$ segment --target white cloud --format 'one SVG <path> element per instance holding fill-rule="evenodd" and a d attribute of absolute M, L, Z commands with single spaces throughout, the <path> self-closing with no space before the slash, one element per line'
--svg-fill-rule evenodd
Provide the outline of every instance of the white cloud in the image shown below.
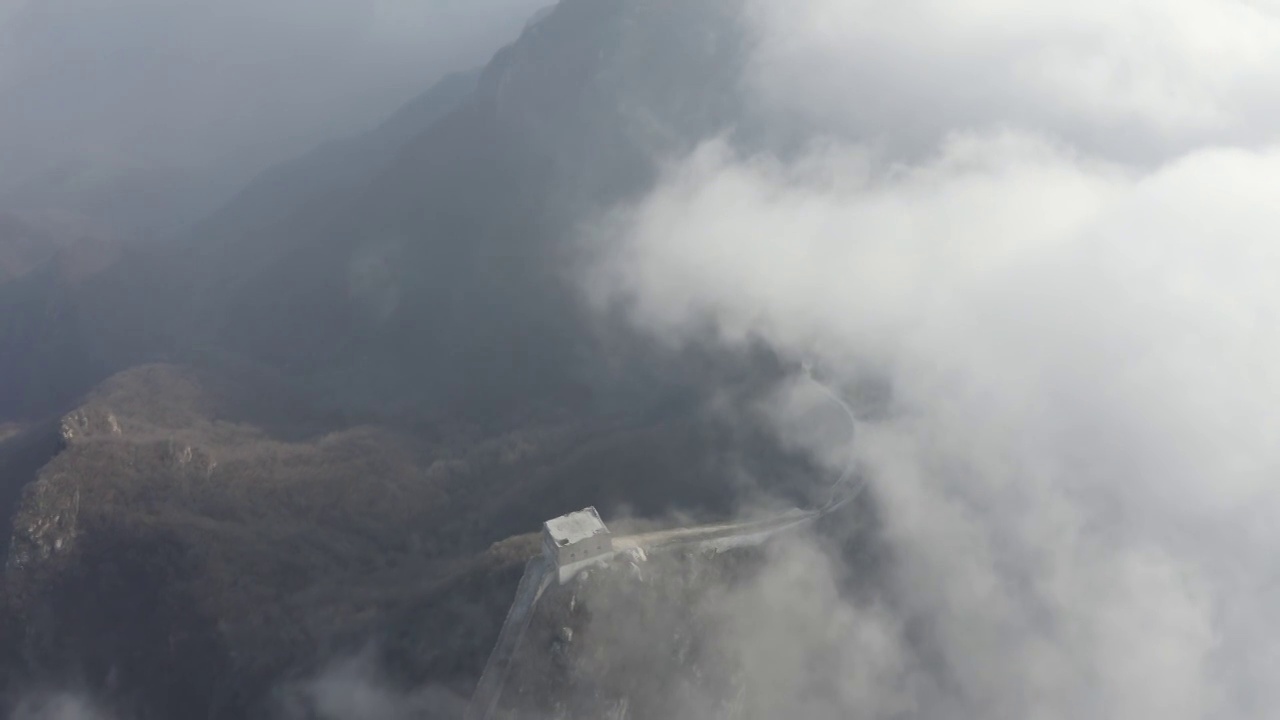
<path fill-rule="evenodd" d="M 283 688 L 278 694 L 281 701 L 278 713 L 283 719 L 302 718 L 321 720 L 433 720 L 462 717 L 466 702 L 443 688 L 430 686 L 408 691 L 389 682 L 373 658 L 371 650 L 359 655 L 330 664 L 319 675 L 307 682 Z"/>
<path fill-rule="evenodd" d="M 1265 145 L 1269 118 L 1255 111 L 1275 98 L 1248 96 L 1274 68 L 1280 46 L 1273 6 L 1199 3 L 1044 6 L 991 2 L 809 2 L 763 6 L 766 39 L 752 75 L 763 100 L 818 114 L 837 137 L 798 160 L 738 156 L 714 142 L 672 168 L 655 193 L 607 226 L 622 242 L 591 279 L 597 299 L 628 302 L 635 321 L 669 343 L 717 332 L 726 343 L 761 335 L 796 360 L 815 356 L 846 381 L 868 365 L 888 375 L 894 387 L 894 414 L 861 430 L 857 453 L 870 475 L 894 559 L 891 614 L 877 620 L 906 660 L 888 670 L 926 717 L 1080 717 L 1243 718 L 1268 716 L 1280 703 L 1280 580 L 1277 574 L 1280 452 L 1280 242 L 1280 148 Z M 886 680 L 886 694 L 850 693 L 844 711 L 885 718 L 902 688 Z M 793 639 L 801 648 L 844 641 L 816 630 Z M 1152 139 L 1140 164 L 1123 144 L 1135 133 Z M 760 610 L 742 625 L 768 634 L 768 614 Z M 901 627 L 926 626 L 928 654 Z"/>
<path fill-rule="evenodd" d="M 765 30 L 752 81 L 772 105 L 860 135 L 918 148 L 955 129 L 985 129 L 994 124 L 1034 126 L 1115 155 L 1146 157 L 1228 136 L 1239 142 L 1275 136 L 1274 121 L 1280 84 L 1280 6 L 1272 0 L 1138 0 L 1029 3 L 1006 0 L 910 0 L 892 3 L 864 0 L 785 3 L 755 0 L 752 5 Z"/>

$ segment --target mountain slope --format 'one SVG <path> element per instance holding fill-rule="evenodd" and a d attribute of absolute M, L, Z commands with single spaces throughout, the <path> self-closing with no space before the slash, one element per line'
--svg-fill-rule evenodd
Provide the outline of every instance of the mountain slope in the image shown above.
<path fill-rule="evenodd" d="M 0 607 L 0 656 L 16 656 L 16 666 L 34 682 L 71 680 L 136 716 L 240 718 L 255 712 L 271 717 L 274 689 L 377 640 L 388 664 L 408 683 L 445 683 L 465 696 L 478 675 L 524 565 L 537 548 L 536 530 L 543 519 L 593 503 L 607 514 L 659 515 L 671 506 L 723 515 L 744 471 L 777 481 L 803 468 L 760 436 L 745 439 L 696 408 L 676 408 L 651 417 L 586 418 L 527 424 L 516 431 L 490 434 L 461 425 L 402 426 L 325 412 L 280 378 L 251 371 L 218 373 L 150 364 L 113 377 L 58 426 L 63 447 L 26 490 L 15 515 Z"/>
<path fill-rule="evenodd" d="M 480 73 L 479 69 L 448 75 L 423 94 L 413 99 L 376 128 L 360 135 L 329 142 L 302 156 L 267 170 L 242 189 L 232 200 L 193 230 L 196 242 L 216 244 L 232 242 L 236 236 L 262 230 L 311 205 L 321 204 L 337 193 L 348 193 L 359 189 L 390 163 L 408 142 L 462 103 L 475 89 Z"/>
<path fill-rule="evenodd" d="M 122 257 L 105 256 L 106 243 L 63 243 L 10 215 L 0 216 L 0 333 L 0 418 L 39 416 L 65 410 L 80 395 L 106 376 L 139 361 L 169 358 L 196 343 L 206 318 L 196 316 L 193 294 L 203 287 L 207 294 L 227 293 L 237 279 L 280 253 L 276 230 L 288 218 L 327 208 L 334 195 L 356 192 L 398 153 L 404 144 L 459 104 L 474 88 L 479 72 L 450 75 L 367 134 L 331 144 L 267 172 L 179 244 L 128 244 Z M 33 275 L 17 283 L 18 275 Z"/>
<path fill-rule="evenodd" d="M 236 280 L 234 301 L 210 312 L 219 327 L 219 344 L 275 366 L 308 375 L 347 402 L 384 406 L 396 402 L 432 412 L 455 412 L 464 407 L 494 412 L 536 400 L 569 405 L 599 389 L 605 359 L 575 292 L 573 235 L 605 208 L 646 188 L 661 160 L 729 127 L 738 110 L 735 80 L 746 40 L 731 2 L 704 0 L 682 3 L 566 0 L 488 65 L 473 99 L 414 140 L 391 166 L 360 193 L 335 201 L 326 213 L 299 217 L 272 232 L 297 239 L 293 249 L 267 267 Z"/>
<path fill-rule="evenodd" d="M 733 128 L 741 114 L 736 77 L 750 37 L 739 24 L 739 0 L 562 0 L 474 78 L 400 116 L 377 132 L 409 141 L 332 146 L 258 183 L 181 245 L 132 250 L 110 269 L 72 287 L 47 276 L 0 297 L 0 307 L 18 310 L 0 330 L 0 414 L 59 410 L 65 445 L 19 502 L 6 577 L 5 651 L 42 681 L 74 679 L 83 686 L 157 717 L 244 717 L 253 707 L 266 714 L 274 690 L 373 639 L 405 683 L 445 682 L 465 694 L 478 673 L 531 546 L 527 537 L 546 518 L 593 503 L 606 513 L 654 516 L 677 510 L 722 517 L 744 482 L 786 486 L 804 466 L 755 430 L 727 426 L 702 408 L 708 396 L 748 398 L 781 371 L 768 349 L 731 362 L 709 350 L 670 358 L 584 309 L 576 288 L 582 227 L 648 188 L 664 158 Z"/>
<path fill-rule="evenodd" d="M 32 350 L 24 336 L 0 336 L 0 358 L 24 358 L 0 366 L 1 397 L 24 397 L 22 405 L 0 404 L 0 416 L 49 410 L 116 370 L 144 359 L 240 357 L 304 377 L 333 402 L 439 416 L 460 412 L 499 417 L 533 405 L 581 408 L 629 386 L 631 397 L 648 394 L 645 384 L 671 384 L 675 369 L 657 367 L 643 348 L 596 325 L 580 304 L 573 274 L 581 258 L 570 241 L 603 210 L 647 188 L 662 159 L 732 127 L 740 112 L 736 77 L 749 37 L 738 20 L 740 0 L 565 0 L 492 60 L 468 96 L 469 77 L 452 78 L 359 143 L 335 146 L 266 176 L 183 244 L 139 250 L 73 291 L 60 285 L 40 291 L 63 298 L 54 319 L 40 324 L 40 334 L 67 338 L 83 357 L 84 375 L 45 371 L 53 357 Z M 57 387 L 58 393 L 34 395 L 26 387 Z M 418 134 L 395 153 L 389 150 L 417 129 Z M 8 301 L 31 307 L 30 297 Z"/>

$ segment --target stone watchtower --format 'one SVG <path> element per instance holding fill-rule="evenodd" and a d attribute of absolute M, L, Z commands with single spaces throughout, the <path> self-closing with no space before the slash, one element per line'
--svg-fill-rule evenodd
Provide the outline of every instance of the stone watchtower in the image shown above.
<path fill-rule="evenodd" d="M 557 570 L 560 583 L 564 583 L 580 570 L 613 554 L 612 537 L 593 506 L 583 510 L 571 513 L 545 522 L 543 532 L 543 552 Z"/>

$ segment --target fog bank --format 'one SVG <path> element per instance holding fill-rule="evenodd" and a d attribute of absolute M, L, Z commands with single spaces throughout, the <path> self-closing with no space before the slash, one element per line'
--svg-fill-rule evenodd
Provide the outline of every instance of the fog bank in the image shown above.
<path fill-rule="evenodd" d="M 860 427 L 857 452 L 881 511 L 893 565 L 876 602 L 812 592 L 841 578 L 842 568 L 812 541 L 777 556 L 770 581 L 740 596 L 736 623 L 718 640 L 740 651 L 757 716 L 1265 718 L 1280 702 L 1280 587 L 1276 575 L 1280 410 L 1279 209 L 1271 189 L 1280 185 L 1280 148 L 1273 146 L 1280 28 L 1272 2 L 1059 3 L 1032 11 L 1014 3 L 757 2 L 763 39 L 747 79 L 760 106 L 781 116 L 801 115 L 828 135 L 800 157 L 742 156 L 716 141 L 672 165 L 658 190 L 590 231 L 622 242 L 586 281 L 593 297 L 604 306 L 624 306 L 636 324 L 672 345 L 713 335 L 730 345 L 761 337 L 796 361 L 811 360 L 847 384 L 874 372 L 893 385 L 891 415 Z"/>

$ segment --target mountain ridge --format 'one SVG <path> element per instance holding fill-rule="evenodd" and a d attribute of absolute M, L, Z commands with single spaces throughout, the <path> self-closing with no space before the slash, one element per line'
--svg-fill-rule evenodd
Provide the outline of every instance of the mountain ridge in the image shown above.
<path fill-rule="evenodd" d="M 11 685 L 72 679 L 132 713 L 139 707 L 158 717 L 271 717 L 277 690 L 372 640 L 405 683 L 442 683 L 465 696 L 475 680 L 542 520 L 588 504 L 612 514 L 657 517 L 673 511 L 723 518 L 738 495 L 786 488 L 807 465 L 751 420 L 718 416 L 709 399 L 750 404 L 784 369 L 767 346 L 732 355 L 696 345 L 676 355 L 655 347 L 585 305 L 577 286 L 581 228 L 649 187 L 665 158 L 732 129 L 740 104 L 735 78 L 749 40 L 732 0 L 563 0 L 479 72 L 455 77 L 364 138 L 357 163 L 350 143 L 330 146 L 265 176 L 183 242 L 128 248 L 111 267 L 71 286 L 48 274 L 0 285 L 0 308 L 11 321 L 0 326 L 0 418 L 58 419 L 55 450 L 18 501 L 3 593 Z M 81 598 L 111 597 L 99 607 Z"/>

